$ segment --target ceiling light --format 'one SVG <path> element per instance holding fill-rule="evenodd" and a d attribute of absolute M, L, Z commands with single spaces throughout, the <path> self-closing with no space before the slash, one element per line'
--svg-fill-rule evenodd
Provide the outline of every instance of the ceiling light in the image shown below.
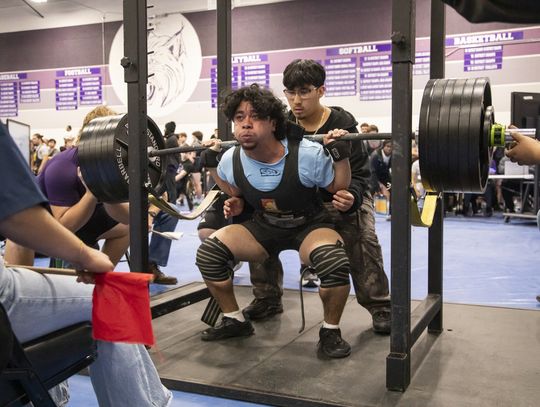
<path fill-rule="evenodd" d="M 35 3 L 45 3 L 48 1 L 46 0 L 29 0 Z"/>

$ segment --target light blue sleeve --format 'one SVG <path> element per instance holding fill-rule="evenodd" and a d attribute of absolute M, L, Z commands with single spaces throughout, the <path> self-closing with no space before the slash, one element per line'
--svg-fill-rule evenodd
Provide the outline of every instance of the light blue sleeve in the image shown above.
<path fill-rule="evenodd" d="M 220 178 L 236 188 L 237 186 L 234 181 L 233 162 L 233 153 L 235 149 L 234 147 L 227 150 L 223 155 L 218 165 L 217 169 L 217 173 Z"/>
<path fill-rule="evenodd" d="M 302 140 L 300 144 L 299 157 L 299 174 L 301 183 L 305 186 L 308 187 L 318 186 L 323 188 L 328 186 L 334 180 L 334 173 L 333 162 L 330 156 L 325 154 L 322 144 L 306 140 Z"/>

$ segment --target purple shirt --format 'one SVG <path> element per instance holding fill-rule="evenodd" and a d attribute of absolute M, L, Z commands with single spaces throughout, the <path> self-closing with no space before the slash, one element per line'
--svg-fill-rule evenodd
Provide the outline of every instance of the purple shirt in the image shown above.
<path fill-rule="evenodd" d="M 57 154 L 48 161 L 42 171 L 37 178 L 38 185 L 48 199 L 51 205 L 69 207 L 73 206 L 80 201 L 86 190 L 78 176 L 77 169 L 79 165 L 78 154 L 78 147 L 73 147 Z"/>

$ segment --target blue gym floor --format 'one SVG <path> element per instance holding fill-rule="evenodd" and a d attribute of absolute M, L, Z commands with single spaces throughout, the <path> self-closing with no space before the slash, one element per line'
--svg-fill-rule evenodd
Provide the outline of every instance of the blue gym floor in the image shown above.
<path fill-rule="evenodd" d="M 444 219 L 444 302 L 540 310 L 536 297 L 540 292 L 540 274 L 537 269 L 540 262 L 540 233 L 535 222 L 512 218 L 511 222 L 505 224 L 501 213 L 495 213 L 492 218 L 451 216 Z M 163 271 L 178 278 L 181 285 L 194 281 L 203 281 L 194 264 L 196 250 L 199 244 L 197 236 L 197 221 L 179 221 L 177 231 L 183 231 L 183 238 L 173 242 L 169 264 Z M 427 292 L 427 229 L 412 228 L 412 299 L 423 299 Z M 174 391 L 174 406 L 246 406 L 255 404 Z M 89 379 L 81 375 L 69 380 L 73 395 L 69 406 L 80 407 L 97 406 Z M 285 251 L 281 256 L 285 272 L 284 284 L 286 288 L 298 288 L 299 264 L 296 251 Z M 377 216 L 376 228 L 383 251 L 385 268 L 389 274 L 390 262 L 390 223 L 381 216 Z M 235 284 L 250 285 L 248 269 L 245 264 L 235 275 Z M 154 295 L 171 287 L 152 285 L 151 291 Z M 128 266 L 124 263 L 119 263 L 118 270 Z"/>
<path fill-rule="evenodd" d="M 505 224 L 501 213 L 496 213 L 489 219 L 481 216 L 467 217 L 450 215 L 444 219 L 444 301 L 455 303 L 533 309 L 540 309 L 540 305 L 535 298 L 540 293 L 540 274 L 537 269 L 540 262 L 540 233 L 535 222 L 514 218 Z M 177 277 L 180 285 L 195 281 L 203 281 L 195 265 L 195 254 L 199 244 L 196 221 L 179 221 L 177 230 L 185 233 L 181 239 L 173 242 L 168 266 L 161 269 L 166 273 Z M 424 228 L 412 228 L 412 252 L 411 295 L 413 299 L 423 299 L 427 293 L 427 240 L 428 230 Z M 284 283 L 285 288 L 298 288 L 299 271 L 299 262 L 297 253 L 293 251 L 285 251 L 280 256 L 285 270 Z M 386 221 L 385 217 L 376 215 L 376 230 L 382 247 L 385 266 L 388 275 L 390 268 L 390 230 L 391 222 Z M 235 274 L 235 283 L 241 285 L 250 285 L 248 267 L 244 264 Z M 152 286 L 152 294 L 166 290 L 168 286 Z"/>

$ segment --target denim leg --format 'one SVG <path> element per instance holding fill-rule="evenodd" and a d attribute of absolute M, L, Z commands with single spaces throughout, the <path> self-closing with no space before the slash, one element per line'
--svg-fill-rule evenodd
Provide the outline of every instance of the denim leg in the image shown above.
<path fill-rule="evenodd" d="M 5 269 L 0 264 L 0 299 L 5 307 L 14 331 L 19 340 L 23 343 L 46 334 L 77 323 L 91 320 L 91 313 L 93 285 L 87 285 L 75 282 L 75 277 L 54 275 L 44 275 L 24 269 Z"/>
<path fill-rule="evenodd" d="M 91 379 L 100 407 L 140 407 L 153 406 L 164 407 L 170 405 L 173 395 L 161 384 L 159 376 L 147 351 L 143 345 L 138 345 L 98 341 L 98 358 L 89 368 Z"/>
<path fill-rule="evenodd" d="M 149 249 L 149 262 L 163 267 L 167 266 L 170 252 L 171 245 L 172 241 L 156 234 L 152 234 Z M 155 218 L 153 224 L 154 230 L 161 232 L 174 232 L 178 223 L 178 219 L 161 211 Z"/>
<path fill-rule="evenodd" d="M 0 299 L 6 310 L 15 334 L 22 343 L 76 323 L 91 320 L 92 295 L 93 285 L 87 285 L 76 282 L 73 276 L 44 275 L 24 269 L 6 269 L 0 259 Z M 93 383 L 98 383 L 99 388 L 95 391 L 102 406 L 167 406 L 172 398 L 171 393 L 161 385 L 158 374 L 144 346 L 128 344 L 98 342 L 98 357 L 90 369 Z M 117 394 L 122 394 L 123 399 L 118 398 Z"/>

